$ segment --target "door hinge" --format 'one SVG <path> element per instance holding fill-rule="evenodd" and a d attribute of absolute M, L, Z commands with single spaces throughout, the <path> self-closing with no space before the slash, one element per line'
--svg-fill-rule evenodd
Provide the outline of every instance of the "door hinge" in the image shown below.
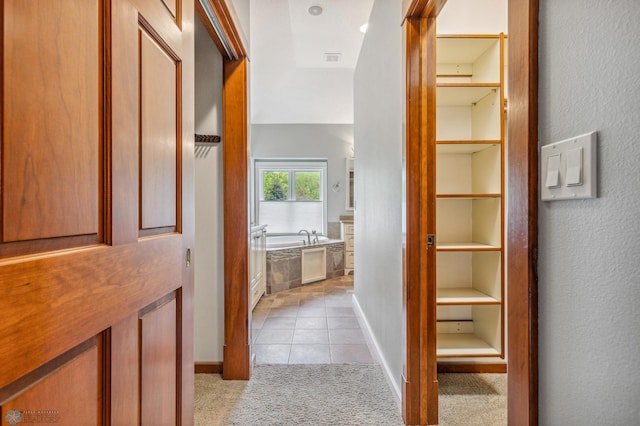
<path fill-rule="evenodd" d="M 428 234 L 427 237 L 427 246 L 428 248 L 432 248 L 435 247 L 435 234 Z"/>
<path fill-rule="evenodd" d="M 189 248 L 187 248 L 186 255 L 186 267 L 189 267 L 191 263 L 191 249 Z"/>

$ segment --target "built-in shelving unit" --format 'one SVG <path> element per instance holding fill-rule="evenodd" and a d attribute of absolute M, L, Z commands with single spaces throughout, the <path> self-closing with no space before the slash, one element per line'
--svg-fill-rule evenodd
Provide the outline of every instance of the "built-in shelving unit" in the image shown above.
<path fill-rule="evenodd" d="M 504 35 L 440 35 L 436 42 L 437 73 L 436 96 L 436 253 L 437 354 L 439 358 L 504 357 L 504 200 Z"/>

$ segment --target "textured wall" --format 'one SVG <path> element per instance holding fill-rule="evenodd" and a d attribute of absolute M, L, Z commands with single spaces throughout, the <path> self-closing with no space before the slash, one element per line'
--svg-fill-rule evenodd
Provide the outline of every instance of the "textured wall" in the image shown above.
<path fill-rule="evenodd" d="M 640 425 L 640 284 L 640 170 L 638 163 L 640 156 L 640 79 L 640 7 L 637 0 L 602 1 L 588 0 L 540 1 L 540 98 L 539 113 L 540 144 L 546 144 L 594 130 L 599 132 L 599 198 L 593 200 L 540 203 L 539 264 L 540 306 L 540 425 Z"/>
<path fill-rule="evenodd" d="M 404 94 L 402 68 L 402 53 L 401 2 L 376 0 L 371 14 L 369 29 L 366 35 L 355 73 L 354 109 L 355 165 L 355 294 L 374 335 L 396 387 L 400 387 L 403 355 L 402 304 L 402 207 L 402 168 L 403 114 Z"/>

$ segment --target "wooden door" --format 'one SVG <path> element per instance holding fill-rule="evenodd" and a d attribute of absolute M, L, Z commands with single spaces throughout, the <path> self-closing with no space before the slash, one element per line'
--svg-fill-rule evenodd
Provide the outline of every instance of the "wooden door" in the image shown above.
<path fill-rule="evenodd" d="M 0 215 L 0 424 L 54 423 L 67 425 L 130 424 L 168 425 L 193 423 L 193 270 L 189 261 L 193 242 L 193 2 L 169 0 L 4 0 L 0 7 L 1 58 Z"/>

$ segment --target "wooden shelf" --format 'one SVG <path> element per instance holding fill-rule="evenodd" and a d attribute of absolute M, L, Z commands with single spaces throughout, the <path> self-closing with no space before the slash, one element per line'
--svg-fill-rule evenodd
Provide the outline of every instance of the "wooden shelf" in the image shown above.
<path fill-rule="evenodd" d="M 481 305 L 500 304 L 499 300 L 475 289 L 471 288 L 440 288 L 436 289 L 437 305 Z"/>
<path fill-rule="evenodd" d="M 474 334 L 468 333 L 437 333 L 437 357 L 500 357 L 501 353 L 486 342 Z"/>
<path fill-rule="evenodd" d="M 486 35 L 470 37 L 469 35 L 438 35 L 436 42 L 436 49 L 438 53 L 438 61 L 442 63 L 473 63 L 485 52 L 492 46 L 496 44 L 500 39 L 500 35 Z"/>
<path fill-rule="evenodd" d="M 470 106 L 480 101 L 493 94 L 500 96 L 500 83 L 438 83 L 436 91 L 436 102 L 437 106 Z"/>
<path fill-rule="evenodd" d="M 471 140 L 467 141 L 436 141 L 436 154 L 472 154 L 486 150 L 501 144 L 500 140 Z"/>
<path fill-rule="evenodd" d="M 498 246 L 493 246 L 491 245 L 473 242 L 458 242 L 454 243 L 437 243 L 436 247 L 437 251 L 499 251 L 502 249 Z"/>
<path fill-rule="evenodd" d="M 435 196 L 439 199 L 461 199 L 459 200 L 468 199 L 472 199 L 470 200 L 476 199 L 499 198 L 501 197 L 501 194 L 492 193 L 494 194 L 438 194 Z"/>

